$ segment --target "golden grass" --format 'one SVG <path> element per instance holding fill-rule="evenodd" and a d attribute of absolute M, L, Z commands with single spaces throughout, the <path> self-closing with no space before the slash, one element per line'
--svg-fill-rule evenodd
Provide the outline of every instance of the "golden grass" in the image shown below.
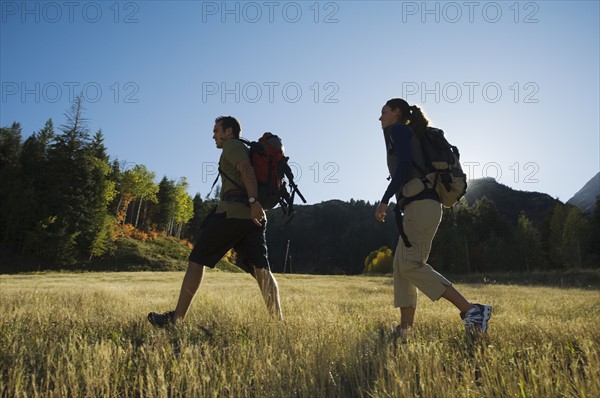
<path fill-rule="evenodd" d="M 599 336 L 600 295 L 598 291 L 498 285 L 457 285 L 469 300 L 493 304 L 494 310 L 488 335 L 483 342 L 473 345 L 467 341 L 457 312 L 448 302 L 431 302 L 421 294 L 415 327 L 408 345 L 394 345 L 389 339 L 390 324 L 399 317 L 392 305 L 392 286 L 390 277 L 367 277 L 276 275 L 280 285 L 285 322 L 270 320 L 254 280 L 248 275 L 209 271 L 184 324 L 169 331 L 153 329 L 144 318 L 147 312 L 173 309 L 183 273 L 49 273 L 34 275 L 0 276 L 0 397 L 97 397 L 101 396 L 140 397 L 184 396 L 189 397 L 591 397 L 600 397 Z"/>

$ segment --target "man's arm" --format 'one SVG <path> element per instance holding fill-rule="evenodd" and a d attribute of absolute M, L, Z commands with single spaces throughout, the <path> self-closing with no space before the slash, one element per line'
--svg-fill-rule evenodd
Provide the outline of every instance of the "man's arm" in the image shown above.
<path fill-rule="evenodd" d="M 236 167 L 242 178 L 244 186 L 249 197 L 257 198 L 258 194 L 257 181 L 253 167 L 249 160 L 240 160 Z M 266 219 L 266 215 L 260 203 L 257 199 L 254 203 L 250 204 L 251 212 L 251 217 L 255 224 L 260 226 L 263 219 Z"/>

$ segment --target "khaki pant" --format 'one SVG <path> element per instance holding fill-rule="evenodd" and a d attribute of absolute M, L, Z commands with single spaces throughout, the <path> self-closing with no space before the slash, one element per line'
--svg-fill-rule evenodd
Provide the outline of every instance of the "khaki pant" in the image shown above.
<path fill-rule="evenodd" d="M 404 210 L 403 228 L 412 247 L 406 248 L 403 241 L 400 237 L 396 250 L 393 264 L 394 272 L 394 302 L 396 307 L 411 307 L 416 308 L 417 302 L 417 288 L 432 300 L 438 300 L 451 283 L 444 277 L 433 269 L 427 262 L 431 250 L 432 242 L 440 222 L 442 214 L 441 204 L 435 200 L 425 199 L 409 203 Z"/>

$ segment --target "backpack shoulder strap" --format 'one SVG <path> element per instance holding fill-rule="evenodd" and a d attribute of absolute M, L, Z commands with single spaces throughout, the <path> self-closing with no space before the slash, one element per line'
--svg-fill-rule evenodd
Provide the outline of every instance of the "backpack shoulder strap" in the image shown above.
<path fill-rule="evenodd" d="M 242 142 L 248 146 L 251 146 L 251 141 L 248 141 L 250 140 L 244 138 L 238 137 L 239 138 L 235 138 Z"/>
<path fill-rule="evenodd" d="M 219 174 L 223 176 L 227 179 L 237 187 L 244 191 L 245 191 L 245 188 L 240 185 L 224 172 L 222 170 L 219 166 L 218 168 Z M 214 184 L 213 182 L 213 187 L 214 185 L 217 181 L 216 179 Z M 217 178 L 218 180 L 218 175 Z"/>
<path fill-rule="evenodd" d="M 421 152 L 422 154 L 425 167 L 431 164 L 431 159 L 428 151 L 426 146 L 430 144 L 429 143 L 427 137 L 430 127 L 426 127 L 422 134 L 418 135 L 414 133 L 414 137 L 420 141 Z M 422 166 L 416 163 L 418 162 L 413 161 L 413 167 L 417 169 L 417 170 L 423 177 L 426 176 L 427 172 Z"/>
<path fill-rule="evenodd" d="M 225 173 L 224 173 L 220 167 L 218 167 L 219 175 L 218 173 L 214 181 L 208 194 L 209 197 L 217 183 L 220 176 L 224 176 L 226 178 L 231 182 L 237 187 L 245 192 L 245 188 L 241 186 L 235 181 Z"/>

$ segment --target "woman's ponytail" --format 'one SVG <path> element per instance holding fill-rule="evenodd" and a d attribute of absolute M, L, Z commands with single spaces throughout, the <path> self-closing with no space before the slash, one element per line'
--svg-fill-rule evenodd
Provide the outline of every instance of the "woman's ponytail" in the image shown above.
<path fill-rule="evenodd" d="M 424 134 L 425 130 L 429 125 L 429 121 L 419 107 L 415 105 L 411 105 L 409 109 L 410 109 L 410 116 L 406 119 L 410 120 L 408 124 L 411 128 L 415 134 L 415 135 L 420 136 Z"/>

